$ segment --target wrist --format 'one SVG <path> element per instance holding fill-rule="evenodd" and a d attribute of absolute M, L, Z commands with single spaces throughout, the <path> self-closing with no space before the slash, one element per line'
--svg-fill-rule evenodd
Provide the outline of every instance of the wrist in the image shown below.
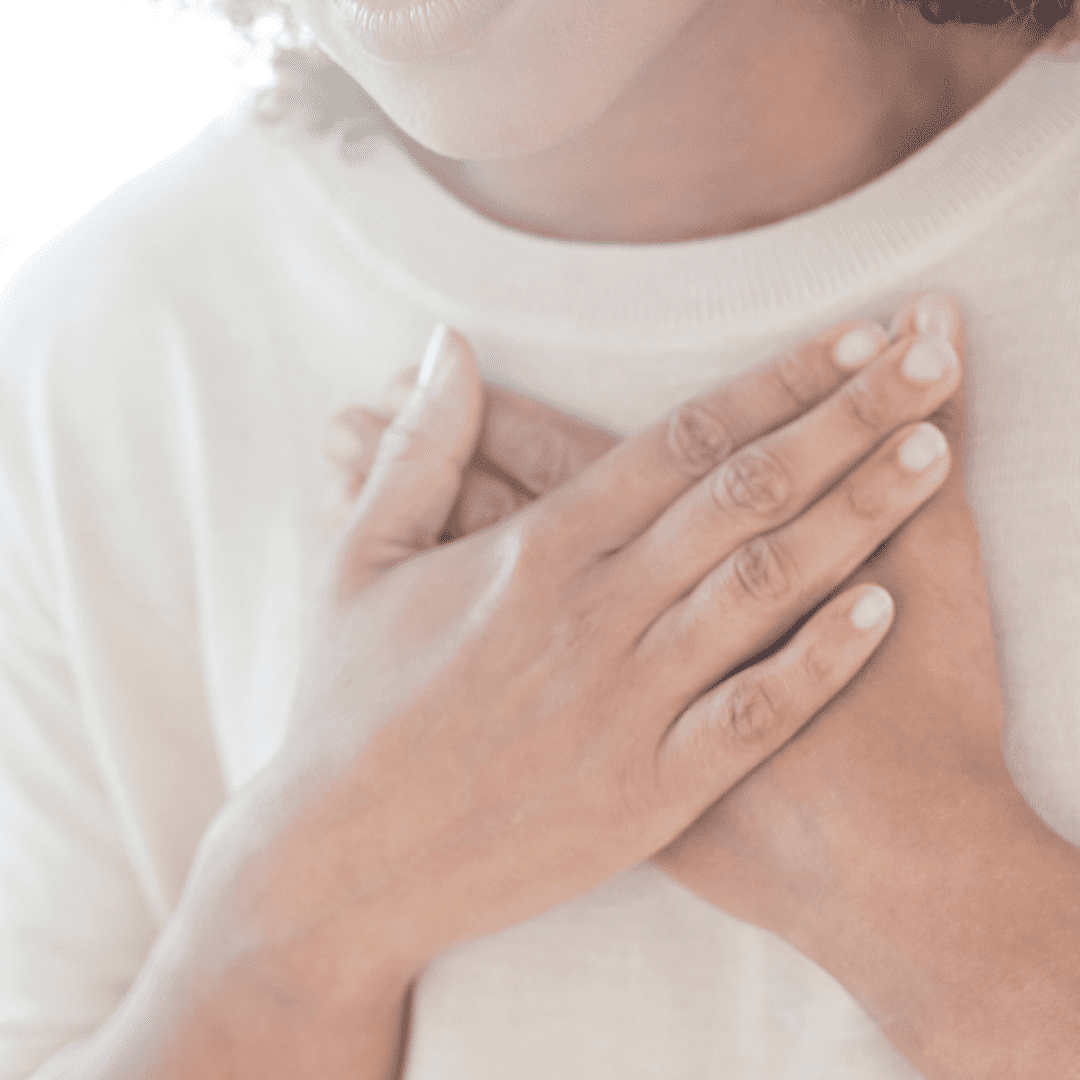
<path fill-rule="evenodd" d="M 152 987 L 154 1041 L 176 1065 L 161 1076 L 218 1075 L 376 1078 L 395 1077 L 408 996 L 427 959 L 373 904 L 338 905 L 316 867 L 330 866 L 329 854 L 296 835 L 283 801 L 267 793 L 246 792 L 227 806 L 204 838 L 178 909 L 158 942 L 147 968 L 147 985 Z M 204 1047 L 215 1047 L 215 1067 L 203 1062 Z M 148 1074 L 159 1075 L 160 1057 Z M 376 867 L 366 870 L 377 881 Z"/>
<path fill-rule="evenodd" d="M 965 817 L 979 827 L 960 831 L 958 821 L 949 821 L 959 840 L 953 845 L 898 847 L 875 869 L 870 859 L 863 878 L 834 891 L 830 904 L 819 904 L 791 930 L 790 941 L 838 979 L 928 1080 L 1007 1075 L 1023 1080 L 1065 1073 L 1080 1060 L 1080 1037 L 1075 1024 L 1075 1002 L 1080 999 L 1080 853 L 1047 828 L 1013 789 L 1016 797 L 972 798 L 965 804 Z"/>
<path fill-rule="evenodd" d="M 413 913 L 421 908 L 416 891 L 405 886 L 403 868 L 380 849 L 365 850 L 350 842 L 355 837 L 336 835 L 325 814 L 312 813 L 310 803 L 318 801 L 264 780 L 234 797 L 211 826 L 201 844 L 175 919 L 184 931 L 175 936 L 205 969 L 243 963 L 297 972 L 308 966 L 319 966 L 326 977 L 340 971 L 347 984 L 355 982 L 352 973 L 362 972 L 379 984 L 410 984 L 436 954 L 423 920 Z M 385 823 L 358 821 L 351 833 L 385 834 Z"/>
<path fill-rule="evenodd" d="M 338 1080 L 391 1080 L 399 1075 L 407 1020 L 407 1005 L 417 971 L 378 945 L 376 934 L 321 924 L 273 942 L 250 930 L 245 934 L 206 933 L 205 919 L 192 920 L 182 906 L 160 940 L 117 1021 L 120 1038 L 107 1039 L 115 1048 L 105 1066 L 92 1074 L 116 1080 L 184 1080 L 192 1075 L 214 1080 L 237 1076 L 258 1076 L 273 1080 Z"/>

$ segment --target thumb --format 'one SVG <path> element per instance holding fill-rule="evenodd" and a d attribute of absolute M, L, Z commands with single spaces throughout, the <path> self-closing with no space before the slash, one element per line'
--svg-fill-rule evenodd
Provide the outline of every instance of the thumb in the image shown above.
<path fill-rule="evenodd" d="M 415 387 L 382 436 L 373 466 L 347 523 L 339 551 L 337 574 L 340 586 L 349 594 L 365 587 L 372 580 L 402 560 L 436 546 L 457 497 L 465 469 L 473 456 L 481 425 L 483 393 L 475 361 L 465 339 L 441 323 L 431 336 Z"/>

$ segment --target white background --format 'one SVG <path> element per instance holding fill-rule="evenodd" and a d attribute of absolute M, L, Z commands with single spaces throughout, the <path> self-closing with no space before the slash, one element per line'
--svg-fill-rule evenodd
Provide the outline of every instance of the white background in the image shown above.
<path fill-rule="evenodd" d="M 167 0 L 4 0 L 0 50 L 0 287 L 28 253 L 87 211 L 109 191 L 183 145 L 243 93 L 269 79 L 268 68 L 219 16 L 178 10 Z"/>

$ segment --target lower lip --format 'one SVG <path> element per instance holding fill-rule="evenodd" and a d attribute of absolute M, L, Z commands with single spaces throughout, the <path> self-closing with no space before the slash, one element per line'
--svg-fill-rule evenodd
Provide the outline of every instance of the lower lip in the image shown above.
<path fill-rule="evenodd" d="M 468 48 L 484 36 L 491 24 L 514 0 L 377 0 L 346 0 L 351 22 L 365 50 L 377 58 L 388 61 L 414 61 L 442 56 Z"/>

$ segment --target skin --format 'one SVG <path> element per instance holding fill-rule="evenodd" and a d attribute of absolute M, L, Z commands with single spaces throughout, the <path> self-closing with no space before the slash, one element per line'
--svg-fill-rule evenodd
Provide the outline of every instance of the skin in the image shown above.
<path fill-rule="evenodd" d="M 471 46 L 422 60 L 388 62 L 368 53 L 342 1 L 296 0 L 295 7 L 324 50 L 364 87 L 396 124 L 422 166 L 463 201 L 497 221 L 538 235 L 597 242 L 662 242 L 725 234 L 766 224 L 822 205 L 869 182 L 934 137 L 997 86 L 1038 43 L 1028 30 L 956 25 L 932 26 L 907 7 L 805 0 L 515 0 Z"/>
<path fill-rule="evenodd" d="M 882 583 L 894 594 L 901 617 L 882 648 L 804 733 L 657 857 L 659 865 L 716 906 L 777 932 L 835 976 L 849 990 L 923 1076 L 930 1078 L 1080 1077 L 1080 1033 L 1074 1008 L 1080 997 L 1080 852 L 1052 832 L 1023 800 L 1006 767 L 1000 744 L 1003 718 L 988 600 L 975 528 L 963 491 L 961 468 L 955 468 L 939 493 L 852 578 Z M 958 394 L 934 420 L 948 433 L 958 465 L 963 459 L 963 401 Z M 963 352 L 963 329 L 959 318 L 951 320 L 953 343 Z M 911 310 L 899 319 L 900 334 L 915 329 Z"/>
<path fill-rule="evenodd" d="M 779 837 L 753 835 L 753 823 L 800 781 L 824 791 L 811 737 L 795 742 L 800 769 L 759 769 L 728 803 L 719 798 L 780 747 L 857 672 L 888 627 L 854 628 L 848 591 L 818 613 L 782 651 L 703 692 L 833 591 L 946 479 L 948 456 L 917 476 L 896 466 L 899 429 L 932 412 L 955 390 L 958 373 L 916 392 L 894 374 L 909 335 L 846 386 L 864 386 L 853 411 L 828 356 L 834 338 L 814 341 L 777 373 L 738 386 L 606 455 L 577 479 L 488 530 L 439 546 L 438 538 L 470 529 L 469 482 L 519 503 L 530 494 L 483 428 L 484 399 L 466 350 L 446 381 L 393 424 L 346 524 L 289 740 L 267 770 L 225 807 L 205 837 L 177 912 L 125 1001 L 70 1077 L 392 1077 L 401 1070 L 409 986 L 443 948 L 526 918 L 650 855 L 708 899 L 781 932 L 851 987 L 930 1080 L 1008 1064 L 1007 1077 L 1069 1075 L 1059 1043 L 1077 987 L 1066 930 L 1075 913 L 1061 897 L 1078 894 L 1072 855 L 1047 837 L 1007 792 L 991 748 L 992 701 L 968 702 L 951 683 L 931 698 L 965 719 L 960 752 L 975 751 L 970 812 L 953 812 L 940 770 L 920 780 L 915 743 L 899 746 L 894 775 L 946 813 L 953 847 L 905 843 L 903 798 L 869 810 L 877 864 L 853 827 L 873 790 L 854 788 L 842 814 L 823 816 L 824 857 L 810 865 Z M 434 177 L 488 217 L 538 234 L 587 241 L 672 241 L 746 229 L 808 210 L 870 181 L 948 125 L 998 84 L 1035 45 L 1031 38 L 974 28 L 934 28 L 869 7 L 715 0 L 516 0 L 475 39 L 417 60 L 374 57 L 339 3 L 303 0 L 296 5 L 322 47 L 376 97 Z M 969 997 L 991 983 L 973 958 L 1009 940 L 1011 925 L 1049 928 L 1005 951 L 1013 977 L 985 1010 L 933 1011 L 955 988 Z M 918 916 L 939 899 L 881 878 L 891 858 L 912 869 L 905 882 L 939 872 L 958 843 L 973 854 L 933 929 Z M 875 740 L 851 741 L 847 766 L 893 780 L 894 724 L 879 723 Z M 726 464 L 729 452 L 786 423 L 764 452 L 791 484 L 778 503 L 766 469 Z M 849 477 L 858 493 L 803 514 L 802 503 L 877 446 L 876 456 Z M 992 867 L 1004 892 L 963 935 L 954 930 Z M 956 603 L 950 632 L 985 650 L 980 604 Z M 643 558 L 670 571 L 625 611 L 620 574 L 640 583 Z M 977 580 L 977 544 L 966 543 L 939 587 Z M 856 935 L 836 934 L 824 898 L 839 894 Z M 784 575 L 756 536 L 782 529 Z M 1019 876 L 1036 883 L 1037 912 L 1006 887 Z M 541 854 L 531 874 L 513 858 L 523 842 Z M 840 560 L 824 558 L 838 535 L 858 538 Z M 370 626 L 394 630 L 395 651 L 380 651 Z M 445 604 L 421 622 L 416 605 L 438 594 Z M 858 418 L 870 404 L 888 420 L 871 430 Z M 947 533 L 965 539 L 955 499 Z M 893 569 L 899 586 L 918 568 L 901 561 Z M 908 645 L 906 678 L 920 654 Z"/>
<path fill-rule="evenodd" d="M 976 534 L 957 469 L 922 511 L 905 523 L 850 580 L 885 584 L 899 604 L 898 624 L 855 678 L 796 736 L 655 856 L 656 863 L 711 904 L 780 935 L 827 970 L 850 991 L 926 1078 L 1079 1076 L 1080 1038 L 1074 1015 L 1080 992 L 1080 954 L 1075 931 L 1080 915 L 1080 853 L 1047 828 L 1016 791 L 1000 751 L 1002 711 L 987 597 Z M 614 441 L 611 436 L 515 395 L 489 390 L 487 421 L 473 469 L 484 475 L 497 458 L 515 493 L 495 478 L 464 491 L 454 511 L 463 528 L 482 528 L 528 498 L 517 489 L 545 488 L 566 480 Z M 338 459 L 353 488 L 363 483 L 386 417 L 352 409 L 339 417 L 369 449 Z M 963 460 L 963 400 L 958 391 L 934 416 Z M 963 352 L 963 330 L 955 308 L 940 308 L 957 351 Z M 918 329 L 914 304 L 899 315 L 894 332 L 901 340 Z"/>
<path fill-rule="evenodd" d="M 1078 915 L 1064 898 L 1077 894 L 1075 852 L 1042 826 L 1015 791 L 997 749 L 1000 707 L 976 536 L 957 481 L 868 567 L 902 597 L 906 619 L 863 678 L 813 728 L 826 730 L 835 711 L 835 740 L 799 738 L 789 754 L 779 754 L 658 857 L 662 866 L 709 901 L 785 936 L 846 985 L 926 1076 L 1066 1075 L 1080 1053 L 1067 1004 L 1077 998 L 1077 962 L 1069 931 Z M 399 124 L 418 161 L 449 190 L 484 215 L 518 229 L 570 240 L 632 242 L 683 240 L 751 228 L 803 212 L 861 186 L 910 154 L 980 101 L 1041 43 L 1029 34 L 983 27 L 931 27 L 909 11 L 897 15 L 874 6 L 720 2 L 664 6 L 651 38 L 624 39 L 599 17 L 589 44 L 558 28 L 559 5 L 545 5 L 552 18 L 542 46 L 524 17 L 494 26 L 484 44 L 423 67 L 424 83 L 409 63 L 382 69 L 346 38 L 319 37 Z M 455 515 L 458 532 L 511 511 L 543 484 L 504 485 L 482 453 Z M 843 734 L 857 724 L 880 735 L 911 728 L 909 714 L 897 715 L 896 701 L 906 701 L 929 730 L 883 759 Z M 942 718 L 963 720 L 938 773 L 927 779 L 920 747 L 940 732 Z M 490 58 L 501 49 L 515 61 L 540 108 L 526 108 Z M 847 800 L 848 817 L 836 821 L 836 766 L 867 783 Z M 808 824 L 782 847 L 769 824 L 785 817 Z M 958 684 L 953 673 L 961 641 L 979 678 Z M 609 65 L 592 77 L 573 62 L 594 49 Z M 964 816 L 953 770 L 975 779 Z M 659 46 L 624 83 L 622 61 L 639 62 L 641 45 Z M 934 882 L 932 890 L 897 892 L 897 880 Z M 1042 937 L 1018 943 L 1015 926 L 1042 927 Z M 874 822 L 873 848 L 853 823 Z M 955 855 L 966 843 L 973 855 L 959 871 Z M 544 49 L 552 42 L 565 45 L 556 65 Z M 523 123 L 530 144 L 505 133 Z M 874 791 L 896 791 L 892 802 L 872 799 Z M 956 824 L 942 845 L 941 819 Z M 1030 892 L 1007 888 L 1018 879 L 1032 883 Z M 821 860 L 805 859 L 808 838 Z M 532 459 L 543 439 L 532 430 Z M 541 83 L 558 70 L 559 86 Z"/>
<path fill-rule="evenodd" d="M 269 767 L 227 803 L 205 836 L 177 911 L 124 1003 L 71 1072 L 71 1077 L 392 1077 L 400 1067 L 408 988 L 438 952 L 544 911 L 665 847 L 722 795 L 788 739 L 854 675 L 889 627 L 890 604 L 865 628 L 851 620 L 865 586 L 827 602 L 783 649 L 753 665 L 744 664 L 797 618 L 827 599 L 889 534 L 942 486 L 949 469 L 948 443 L 935 427 L 917 422 L 940 406 L 960 381 L 957 356 L 929 383 L 903 374 L 912 338 L 889 345 L 881 328 L 859 327 L 874 347 L 860 371 L 837 364 L 833 346 L 855 326 L 846 324 L 674 413 L 672 417 L 608 452 L 575 479 L 492 528 L 439 545 L 481 435 L 483 394 L 468 347 L 450 334 L 446 361 L 394 418 L 342 534 L 291 730 Z M 917 462 L 906 456 L 915 435 L 937 451 Z M 872 431 L 859 417 L 871 407 L 884 421 Z M 669 569 L 643 576 L 642 561 Z"/>

